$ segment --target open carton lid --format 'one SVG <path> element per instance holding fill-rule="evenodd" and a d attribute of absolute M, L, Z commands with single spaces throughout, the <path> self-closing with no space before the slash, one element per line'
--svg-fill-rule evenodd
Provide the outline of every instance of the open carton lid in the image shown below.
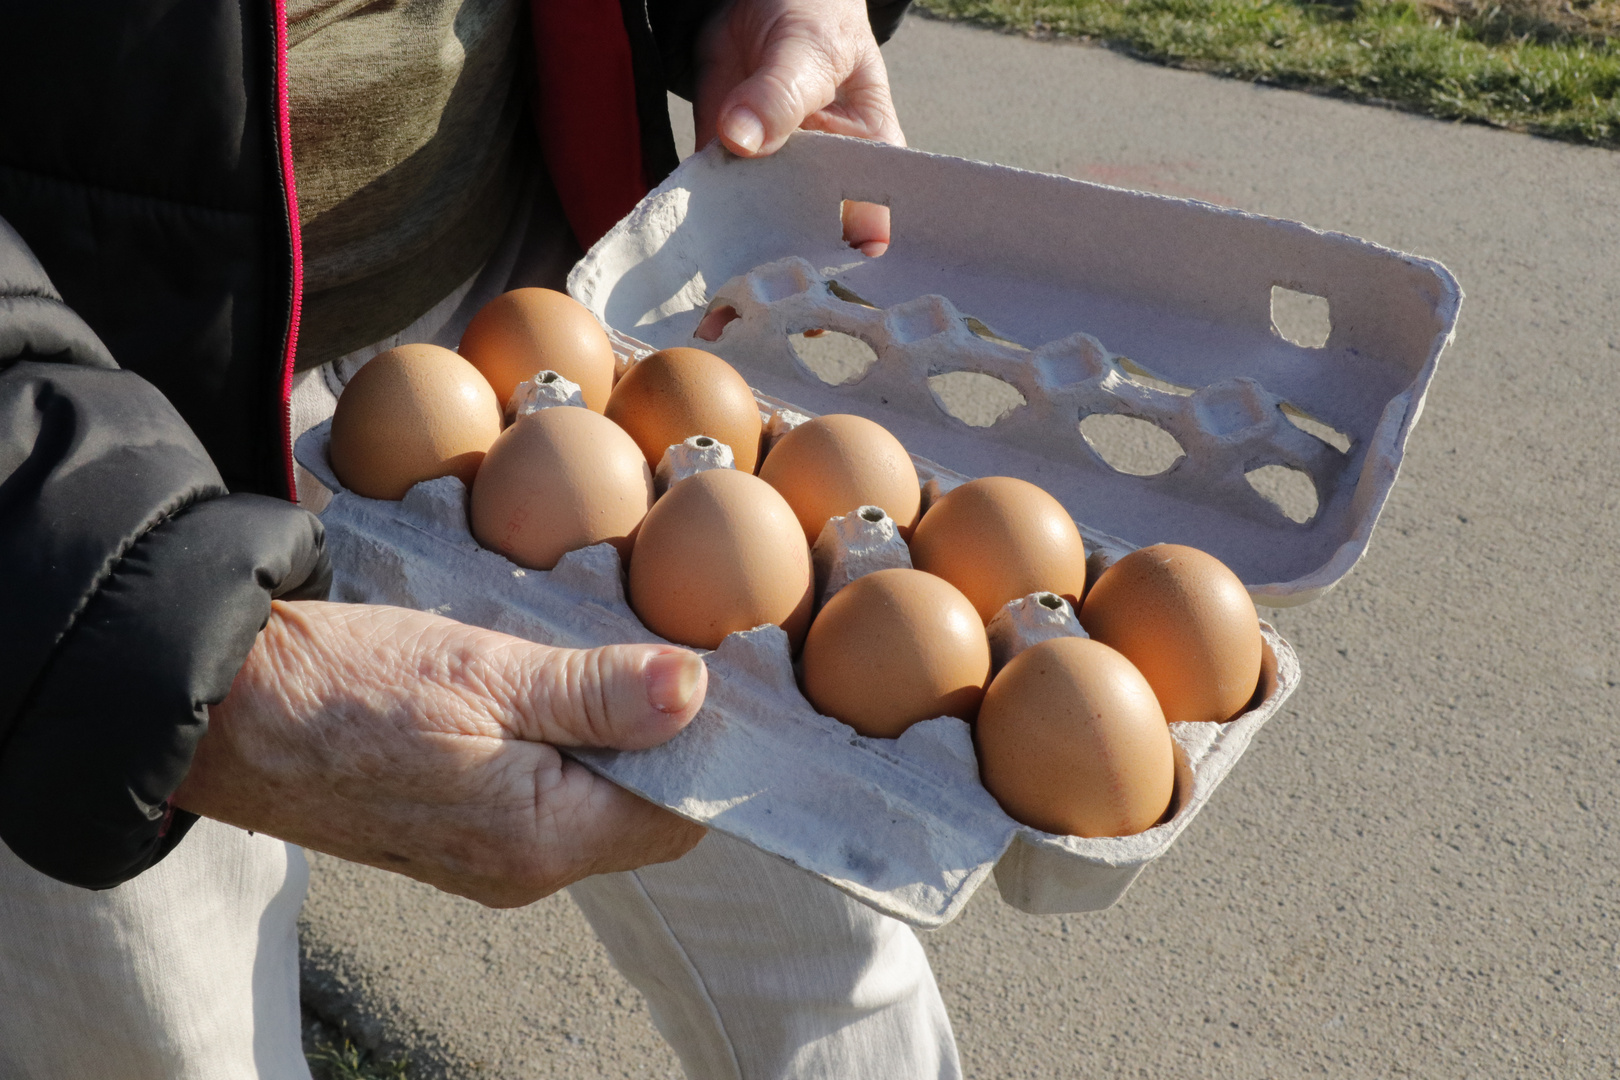
<path fill-rule="evenodd" d="M 1443 265 L 1360 240 L 1246 212 L 818 133 L 799 132 L 772 158 L 744 161 L 715 144 L 688 159 L 588 253 L 569 276 L 569 290 L 609 327 L 657 348 L 694 344 L 726 358 L 762 393 L 816 413 L 854 412 L 884 424 L 915 454 L 965 476 L 1014 475 L 1044 487 L 1069 509 L 1091 544 L 1119 552 L 1158 542 L 1188 543 L 1231 565 L 1261 605 L 1286 606 L 1311 600 L 1336 584 L 1364 553 L 1440 355 L 1453 334 L 1462 291 Z M 1081 421 L 1098 413 L 1145 420 L 1173 436 L 1183 455 L 1157 476 L 1132 476 L 1112 468 L 1082 434 Z M 931 379 L 972 371 L 1010 384 L 1025 401 L 987 427 L 973 427 L 950 413 Z M 836 331 L 864 341 L 877 356 L 864 375 L 830 386 L 799 358 L 790 336 L 808 330 Z M 840 213 L 845 198 L 890 205 L 894 242 L 882 257 L 866 258 L 843 242 Z M 1272 321 L 1275 288 L 1323 299 L 1331 326 L 1324 342 L 1294 343 Z M 1308 475 L 1318 506 L 1308 521 L 1294 521 L 1255 489 L 1246 476 L 1271 465 Z M 736 315 L 712 343 L 692 336 L 708 311 Z"/>

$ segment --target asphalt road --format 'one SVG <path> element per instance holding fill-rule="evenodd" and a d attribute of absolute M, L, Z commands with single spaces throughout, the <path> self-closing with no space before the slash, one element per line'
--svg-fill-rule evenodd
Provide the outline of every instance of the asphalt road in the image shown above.
<path fill-rule="evenodd" d="M 1352 233 L 1446 262 L 1468 292 L 1456 341 L 1446 356 L 1368 557 L 1333 594 L 1273 619 L 1302 655 L 1305 683 L 1174 848 L 1110 912 L 1061 918 L 1023 916 L 986 889 L 955 924 L 926 937 L 971 1077 L 1149 1076 L 1574 1077 L 1620 1075 L 1620 629 L 1620 511 L 1612 421 L 1620 395 L 1620 156 L 1605 152 L 1151 67 L 1093 47 L 1035 42 L 913 18 L 886 50 L 910 143 L 922 148 L 1232 205 Z M 305 922 L 307 998 L 385 1049 L 408 1048 L 423 1075 L 525 1077 L 678 1076 L 635 993 L 613 972 L 575 909 L 561 896 L 516 913 L 491 913 L 400 879 L 318 857 Z"/>

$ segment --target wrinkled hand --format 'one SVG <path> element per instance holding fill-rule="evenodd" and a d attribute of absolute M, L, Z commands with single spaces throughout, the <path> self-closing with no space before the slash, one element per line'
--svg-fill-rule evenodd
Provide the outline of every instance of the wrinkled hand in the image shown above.
<path fill-rule="evenodd" d="M 696 844 L 705 831 L 601 779 L 559 753 L 557 745 L 641 749 L 665 742 L 688 723 L 702 702 L 708 677 L 700 657 L 670 646 L 628 645 L 586 650 L 553 649 L 420 612 L 390 607 L 278 602 L 224 703 L 211 708 L 210 725 L 174 802 L 181 808 L 358 862 L 389 869 L 498 908 L 526 904 L 583 877 L 677 858 Z"/>
<path fill-rule="evenodd" d="M 718 135 L 727 148 L 744 157 L 766 156 L 777 150 L 798 127 L 905 145 L 905 139 L 893 105 L 885 65 L 871 31 L 864 0 L 732 0 L 712 17 L 699 39 L 697 53 L 699 69 L 694 114 L 697 146 L 702 146 Z M 891 239 L 888 207 L 849 201 L 844 208 L 845 239 L 869 256 L 882 255 Z"/>

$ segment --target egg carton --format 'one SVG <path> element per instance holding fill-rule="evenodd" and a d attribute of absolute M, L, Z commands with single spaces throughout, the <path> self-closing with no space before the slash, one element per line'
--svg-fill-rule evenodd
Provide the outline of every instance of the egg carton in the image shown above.
<path fill-rule="evenodd" d="M 992 872 L 1007 902 L 1033 914 L 1096 910 L 1114 904 L 1146 864 L 1164 852 L 1202 807 L 1262 724 L 1276 712 L 1299 681 L 1296 654 L 1265 623 L 1263 674 L 1250 709 L 1228 724 L 1171 724 L 1178 773 L 1168 820 L 1134 837 L 1094 839 L 1057 836 L 1017 824 L 981 786 L 969 725 L 951 716 L 922 721 L 892 740 L 867 738 L 814 710 L 799 691 L 786 633 L 772 625 L 730 635 L 705 656 L 710 678 L 705 704 L 687 729 L 664 746 L 634 753 L 572 749 L 567 753 L 610 780 L 685 817 L 744 840 L 821 877 L 859 901 L 922 929 L 950 922 Z M 299 438 L 297 459 L 335 494 L 322 516 L 334 571 L 332 599 L 416 608 L 545 644 L 571 647 L 662 641 L 642 625 L 627 604 L 620 556 L 610 544 L 569 552 L 552 571 L 526 570 L 478 544 L 467 527 L 467 489 L 453 476 L 415 485 L 399 503 L 365 498 L 343 488 L 328 464 L 330 420 Z"/>
<path fill-rule="evenodd" d="M 797 133 L 773 158 L 743 163 L 714 145 L 690 158 L 588 253 L 570 276 L 569 290 L 604 322 L 623 370 L 653 349 L 694 344 L 722 355 L 747 377 L 774 431 L 799 414 L 857 412 L 889 427 L 914 454 L 927 500 L 976 475 L 1020 475 L 1053 493 L 1076 518 L 1097 567 L 1146 543 L 1185 542 L 1223 558 L 1264 605 L 1301 603 L 1332 587 L 1364 552 L 1462 298 L 1443 266 L 1361 241 L 1241 212 L 813 133 Z M 923 929 L 948 923 L 991 873 L 1007 902 L 1032 914 L 1105 909 L 1179 836 L 1300 679 L 1296 654 L 1264 623 L 1263 675 L 1250 708 L 1227 724 L 1171 724 L 1177 759 L 1175 795 L 1166 821 L 1132 838 L 1057 837 L 1012 822 L 979 783 L 969 725 L 949 717 L 917 723 L 896 740 L 869 739 L 814 711 L 798 690 L 784 633 L 771 626 L 732 635 L 708 655 L 710 694 L 691 727 L 664 746 L 638 752 L 570 751 L 591 769 L 658 804 L 787 859 L 874 908 Z M 339 600 L 407 605 L 554 645 L 656 641 L 627 607 L 617 553 L 606 544 L 568 554 L 550 573 L 522 569 L 475 544 L 466 527 L 465 490 L 453 477 L 418 485 L 399 504 L 368 500 L 341 489 L 326 463 L 327 424 L 300 439 L 298 459 L 337 494 L 324 514 Z M 1134 416 L 1172 434 L 1185 454 L 1157 477 L 1114 471 L 1077 429 L 1092 412 Z M 986 428 L 956 418 L 934 380 L 961 371 L 992 377 L 1014 386 L 1024 402 Z M 830 386 L 800 359 L 790 336 L 815 329 L 859 337 L 877 357 L 860 378 Z M 1291 343 L 1271 323 L 1273 287 L 1325 297 L 1332 328 L 1319 348 Z M 885 202 L 893 209 L 893 246 L 879 259 L 855 255 L 841 239 L 842 200 Z M 1309 475 L 1319 506 L 1308 522 L 1292 522 L 1245 479 L 1261 465 L 1282 465 Z"/>

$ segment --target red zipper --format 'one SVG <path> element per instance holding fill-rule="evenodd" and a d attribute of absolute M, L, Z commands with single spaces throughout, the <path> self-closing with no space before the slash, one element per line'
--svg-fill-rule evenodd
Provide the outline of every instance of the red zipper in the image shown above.
<path fill-rule="evenodd" d="M 273 0 L 276 56 L 275 62 L 277 133 L 281 180 L 291 248 L 291 304 L 285 340 L 280 397 L 285 478 L 289 500 L 297 501 L 296 479 L 293 445 L 291 394 L 300 321 L 303 284 L 301 237 L 292 148 L 288 86 L 286 0 Z"/>

